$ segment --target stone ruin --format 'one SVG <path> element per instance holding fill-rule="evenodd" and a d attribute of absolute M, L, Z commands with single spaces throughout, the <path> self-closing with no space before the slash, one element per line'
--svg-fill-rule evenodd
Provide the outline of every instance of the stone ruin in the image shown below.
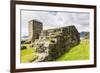
<path fill-rule="evenodd" d="M 38 53 L 38 59 L 34 60 L 37 62 L 46 61 L 50 61 L 54 60 L 58 57 L 65 53 L 66 52 L 70 50 L 70 48 L 75 46 L 79 44 L 80 42 L 80 35 L 78 31 L 77 30 L 74 25 L 70 26 L 63 27 L 59 28 L 44 30 L 43 31 L 43 26 L 41 22 L 35 20 L 31 20 L 30 22 L 29 20 L 29 41 L 31 41 L 31 46 L 36 48 L 36 52 Z"/>
<path fill-rule="evenodd" d="M 30 40 L 32 44 L 36 39 L 39 39 L 39 34 L 40 36 L 42 29 L 43 31 L 43 27 L 41 26 L 43 26 L 41 22 L 35 20 L 31 20 L 30 22 L 29 20 L 29 42 Z"/>

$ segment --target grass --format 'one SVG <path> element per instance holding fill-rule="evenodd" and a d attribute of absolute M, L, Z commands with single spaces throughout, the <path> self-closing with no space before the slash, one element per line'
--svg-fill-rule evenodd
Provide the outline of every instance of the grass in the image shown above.
<path fill-rule="evenodd" d="M 27 48 L 29 49 L 25 49 L 21 51 L 21 56 L 27 55 L 35 52 L 35 49 L 33 48 Z"/>
<path fill-rule="evenodd" d="M 72 48 L 71 49 L 70 51 L 63 54 L 63 55 L 56 59 L 56 61 L 61 61 L 74 60 L 88 60 L 90 56 L 89 53 L 90 55 L 89 50 L 89 40 L 87 39 L 83 40 L 81 40 L 80 44 Z M 33 47 L 29 47 L 29 44 L 22 44 L 22 46 L 26 46 L 28 48 L 21 50 L 21 63 L 25 63 L 35 61 L 33 60 L 37 59 L 38 55 L 37 57 L 36 48 L 35 47 L 31 48 Z M 49 38 L 49 40 L 50 40 L 50 39 Z"/>
<path fill-rule="evenodd" d="M 29 48 L 29 45 L 27 44 L 25 45 L 24 43 L 24 46 L 27 46 L 27 49 L 21 50 L 21 63 L 31 62 L 37 58 L 37 56 L 36 49 L 34 48 Z"/>
<path fill-rule="evenodd" d="M 56 59 L 56 61 L 60 61 L 73 60 L 88 60 L 89 58 L 89 53 L 90 55 L 89 50 L 89 40 L 87 39 L 83 40 L 81 40 L 80 44 L 72 48 L 71 49 L 69 52 L 67 52 L 60 57 Z"/>

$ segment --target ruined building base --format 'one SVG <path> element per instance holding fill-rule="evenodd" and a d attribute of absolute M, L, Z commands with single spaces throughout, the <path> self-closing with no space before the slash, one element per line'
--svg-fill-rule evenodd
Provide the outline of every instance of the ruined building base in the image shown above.
<path fill-rule="evenodd" d="M 59 28 L 44 30 L 42 30 L 42 27 L 42 25 L 39 25 L 40 27 L 38 27 L 38 25 L 37 24 L 35 28 L 35 25 L 33 30 L 32 28 L 31 31 L 28 31 L 32 33 L 30 37 L 31 37 L 31 40 L 34 42 L 31 42 L 31 46 L 36 48 L 36 52 L 38 53 L 38 58 L 34 61 L 38 62 L 43 61 L 50 61 L 54 60 L 58 57 L 62 55 L 64 53 L 70 50 L 70 48 L 75 46 L 79 44 L 80 42 L 80 37 L 79 33 L 75 27 L 76 26 L 68 26 Z M 39 38 L 33 38 L 34 36 L 36 31 L 36 30 L 39 30 L 38 32 L 40 33 L 36 33 L 36 34 L 40 34 L 37 36 Z M 36 24 L 34 24 L 32 25 L 31 23 L 32 26 Z M 41 29 L 38 29 L 40 28 L 41 28 Z M 34 35 L 32 35 L 33 33 Z M 41 31 L 41 34 L 40 32 Z"/>

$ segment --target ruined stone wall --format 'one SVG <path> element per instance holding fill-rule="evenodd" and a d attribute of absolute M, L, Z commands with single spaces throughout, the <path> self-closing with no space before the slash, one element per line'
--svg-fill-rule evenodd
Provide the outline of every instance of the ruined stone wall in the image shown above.
<path fill-rule="evenodd" d="M 80 37 L 78 36 L 80 36 L 77 30 L 74 26 L 70 26 L 68 27 L 64 27 L 59 29 L 62 31 L 57 31 L 53 33 L 53 35 L 51 33 L 51 36 L 55 35 L 54 37 L 49 37 L 52 38 L 51 41 L 53 44 L 50 44 L 49 47 L 49 54 L 46 59 L 48 60 L 52 60 L 60 56 L 64 53 L 70 50 L 70 48 L 80 43 Z"/>
<path fill-rule="evenodd" d="M 33 20 L 29 21 L 29 40 L 31 43 L 31 45 L 29 46 L 36 48 L 36 52 L 38 53 L 38 59 L 34 60 L 37 62 L 42 61 L 50 61 L 54 60 L 58 57 L 62 55 L 64 53 L 70 50 L 70 48 L 71 48 L 79 44 L 80 42 L 80 35 L 76 28 L 74 27 L 76 26 L 69 26 L 58 28 L 53 29 L 43 30 L 43 26 L 42 23 L 36 20 Z"/>
<path fill-rule="evenodd" d="M 29 22 L 29 39 L 32 43 L 33 41 L 34 43 L 35 39 L 39 39 L 39 37 L 43 28 L 43 27 L 42 23 L 36 20 L 32 20 L 30 21 Z"/>
<path fill-rule="evenodd" d="M 41 55 L 37 61 L 50 61 L 55 59 L 60 56 L 64 53 L 70 50 L 70 48 L 74 46 L 79 44 L 80 42 L 80 37 L 79 33 L 75 27 L 76 26 L 66 26 L 68 27 L 64 27 L 55 29 L 43 30 L 40 35 L 38 40 L 35 40 L 34 45 L 33 43 L 34 47 L 38 48 L 37 49 L 37 51 L 40 55 L 41 53 Z"/>

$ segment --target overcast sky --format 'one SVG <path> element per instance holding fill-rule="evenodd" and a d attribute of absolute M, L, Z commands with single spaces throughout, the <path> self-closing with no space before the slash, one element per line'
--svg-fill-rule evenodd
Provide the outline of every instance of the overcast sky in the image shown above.
<path fill-rule="evenodd" d="M 43 29 L 49 29 L 62 27 L 71 25 L 75 25 L 75 26 L 79 32 L 86 31 L 90 32 L 89 31 L 89 23 L 90 17 L 89 19 L 90 15 L 89 13 L 84 13 L 80 12 L 82 13 L 70 12 L 65 12 L 51 11 L 35 11 L 25 10 L 21 10 L 21 36 L 26 35 L 28 35 L 28 21 L 33 20 L 34 20 L 34 19 L 39 21 L 43 23 Z"/>

